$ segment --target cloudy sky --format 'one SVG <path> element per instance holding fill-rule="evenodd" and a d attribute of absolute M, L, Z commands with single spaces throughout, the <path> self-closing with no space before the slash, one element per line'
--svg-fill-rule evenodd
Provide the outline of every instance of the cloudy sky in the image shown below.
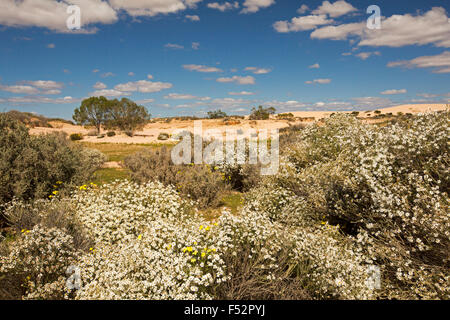
<path fill-rule="evenodd" d="M 154 116 L 203 115 L 210 110 L 222 109 L 230 114 L 247 114 L 254 105 L 274 106 L 279 112 L 309 110 L 368 110 L 404 103 L 450 102 L 450 1 L 422 0 L 341 0 L 337 1 L 257 0 L 218 1 L 208 0 L 79 0 L 62 1 L 49 0 L 0 0 L 0 111 L 15 109 L 70 119 L 74 108 L 86 97 L 103 95 L 112 98 L 128 97 L 147 107 Z M 378 4 L 382 17 L 380 30 L 367 28 L 367 7 Z M 66 25 L 71 13 L 66 12 L 70 4 L 79 6 L 81 14 L 81 30 L 70 30 Z"/>

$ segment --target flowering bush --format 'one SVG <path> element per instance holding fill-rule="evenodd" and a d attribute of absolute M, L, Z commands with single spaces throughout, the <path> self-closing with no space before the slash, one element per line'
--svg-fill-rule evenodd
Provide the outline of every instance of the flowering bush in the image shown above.
<path fill-rule="evenodd" d="M 283 189 L 283 194 L 293 193 L 298 197 L 296 209 L 279 212 L 289 221 L 304 221 L 304 216 L 311 217 L 318 223 L 322 220 L 341 227 L 344 232 L 355 237 L 367 234 L 360 241 L 360 246 L 381 268 L 383 276 L 383 289 L 382 296 L 392 298 L 448 298 L 450 293 L 448 283 L 450 221 L 448 214 L 448 129 L 448 111 L 441 113 L 432 113 L 418 116 L 381 128 L 364 124 L 349 116 L 339 115 L 328 119 L 323 126 L 312 126 L 304 130 L 300 142 L 285 155 L 283 168 L 278 176 L 273 179 L 276 187 Z"/>
<path fill-rule="evenodd" d="M 73 238 L 60 229 L 52 228 L 47 228 L 37 225 L 31 230 L 23 229 L 22 234 L 5 256 L 0 256 L 0 282 L 1 286 L 5 292 L 0 292 L 2 297 L 12 298 L 37 299 L 61 299 L 67 296 L 69 290 L 65 291 L 65 285 L 67 278 L 65 274 L 68 267 L 74 263 L 78 258 L 78 254 L 74 247 Z"/>
<path fill-rule="evenodd" d="M 13 288 L 25 298 L 136 299 L 362 299 L 386 298 L 423 299 L 449 299 L 449 265 L 450 225 L 448 213 L 448 112 L 411 117 L 382 128 L 363 124 L 351 116 L 335 116 L 325 121 L 324 125 L 313 125 L 299 132 L 300 136 L 283 155 L 279 172 L 245 194 L 245 204 L 237 216 L 224 211 L 217 220 L 207 221 L 195 210 L 195 202 L 174 187 L 156 181 L 139 184 L 125 180 L 97 187 L 93 184 L 81 186 L 68 198 L 56 197 L 28 205 L 16 201 L 5 212 L 15 228 L 31 228 L 30 232 L 24 229 L 16 241 L 3 241 L 1 247 L 0 284 Z M 81 290 L 69 291 L 64 287 L 65 272 L 68 265 L 80 267 L 82 284 Z M 375 265 L 381 269 L 381 290 L 370 285 L 368 269 Z M 205 167 L 220 176 L 221 168 Z M 85 233 L 91 240 L 79 242 Z"/>

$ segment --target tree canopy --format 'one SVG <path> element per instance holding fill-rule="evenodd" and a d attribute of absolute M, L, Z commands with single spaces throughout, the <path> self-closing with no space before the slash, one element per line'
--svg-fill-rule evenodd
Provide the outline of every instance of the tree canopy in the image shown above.
<path fill-rule="evenodd" d="M 252 108 L 252 112 L 249 118 L 251 120 L 266 120 L 270 118 L 270 115 L 274 114 L 276 110 L 275 108 L 271 107 L 267 108 L 263 108 L 263 106 L 259 106 L 256 110 L 256 108 Z"/>
<path fill-rule="evenodd" d="M 227 116 L 227 114 L 219 109 L 220 110 L 214 111 L 209 111 L 207 114 L 209 119 L 217 119 L 226 118 Z"/>
<path fill-rule="evenodd" d="M 131 100 L 126 98 L 110 100 L 102 96 L 100 97 L 93 97 L 83 100 L 81 106 L 74 110 L 73 118 L 78 125 L 91 125 L 95 127 L 99 135 L 102 126 L 109 129 L 115 128 L 132 133 L 137 129 L 145 125 L 150 118 L 150 115 L 144 106 L 140 106 Z"/>

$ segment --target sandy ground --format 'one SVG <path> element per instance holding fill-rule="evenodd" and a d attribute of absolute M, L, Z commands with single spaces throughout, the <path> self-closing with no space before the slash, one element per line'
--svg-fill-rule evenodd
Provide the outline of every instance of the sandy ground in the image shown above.
<path fill-rule="evenodd" d="M 187 130 L 193 132 L 194 121 L 190 120 L 183 121 L 173 120 L 170 123 L 158 122 L 148 124 L 143 130 L 136 132 L 135 136 L 131 137 L 124 134 L 118 134 L 113 137 L 105 137 L 100 139 L 95 136 L 87 136 L 88 132 L 93 130 L 82 127 L 58 122 L 51 122 L 53 128 L 44 128 L 38 127 L 30 129 L 30 133 L 36 135 L 46 133 L 62 131 L 68 134 L 76 133 L 80 133 L 84 135 L 83 141 L 95 143 L 130 143 L 139 144 L 162 143 L 176 142 L 169 140 L 164 141 L 158 140 L 159 133 L 166 133 L 171 135 L 178 130 Z M 203 131 L 210 129 L 217 129 L 224 133 L 228 129 L 245 131 L 251 129 L 267 129 L 271 130 L 284 128 L 293 125 L 303 123 L 312 123 L 316 120 L 328 117 L 335 112 L 331 111 L 299 111 L 297 112 L 291 112 L 297 119 L 297 121 L 278 120 L 260 121 L 240 120 L 226 124 L 221 120 L 202 120 Z M 405 113 L 418 113 L 432 111 L 445 110 L 446 106 L 442 104 L 418 104 L 416 105 L 403 105 L 379 110 L 383 114 L 391 113 L 395 115 L 400 112 Z M 363 112 L 358 115 L 363 118 L 373 116 L 375 112 Z"/>

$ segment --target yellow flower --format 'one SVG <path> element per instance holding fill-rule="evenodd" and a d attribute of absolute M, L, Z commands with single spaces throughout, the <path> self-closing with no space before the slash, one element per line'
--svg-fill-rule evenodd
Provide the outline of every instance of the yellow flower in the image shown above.
<path fill-rule="evenodd" d="M 57 181 L 56 184 L 62 184 L 64 182 L 60 181 Z"/>
<path fill-rule="evenodd" d="M 201 256 L 202 258 L 206 256 L 206 253 L 204 252 L 200 254 L 202 255 Z"/>
<path fill-rule="evenodd" d="M 214 226 L 218 226 L 218 225 L 217 221 L 215 224 L 214 222 Z"/>
<path fill-rule="evenodd" d="M 167 250 L 170 250 L 171 249 L 171 245 L 170 244 L 167 246 Z"/>
<path fill-rule="evenodd" d="M 55 196 L 56 195 L 58 194 L 58 190 L 57 192 L 56 190 L 52 192 Z"/>
<path fill-rule="evenodd" d="M 198 251 L 196 250 L 192 253 L 195 255 L 197 255 Z"/>
<path fill-rule="evenodd" d="M 208 225 L 205 229 L 205 231 L 209 231 L 210 229 L 210 227 Z"/>
<path fill-rule="evenodd" d="M 141 240 L 142 238 L 142 234 L 138 236 L 138 240 Z"/>
<path fill-rule="evenodd" d="M 192 263 L 195 263 L 196 261 L 195 257 L 194 259 L 193 257 L 191 260 Z"/>
<path fill-rule="evenodd" d="M 200 225 L 199 230 L 201 230 L 205 227 L 203 225 Z"/>

